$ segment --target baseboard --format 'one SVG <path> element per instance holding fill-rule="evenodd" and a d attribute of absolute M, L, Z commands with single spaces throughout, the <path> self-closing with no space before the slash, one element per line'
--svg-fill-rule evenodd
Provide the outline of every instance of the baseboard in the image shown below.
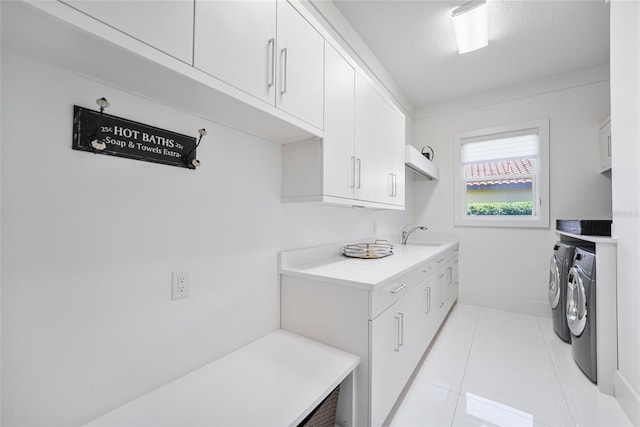
<path fill-rule="evenodd" d="M 615 397 L 629 418 L 633 425 L 637 426 L 640 425 L 640 396 L 633 388 L 624 377 L 621 372 L 617 370 L 615 373 Z"/>
<path fill-rule="evenodd" d="M 524 314 L 542 317 L 551 317 L 551 310 L 547 301 L 540 301 L 500 295 L 483 292 L 460 289 L 458 301 L 461 303 L 475 305 Z"/>

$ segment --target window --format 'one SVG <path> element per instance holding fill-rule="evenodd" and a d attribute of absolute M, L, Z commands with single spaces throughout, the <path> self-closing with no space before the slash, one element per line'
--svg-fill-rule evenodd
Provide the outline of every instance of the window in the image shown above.
<path fill-rule="evenodd" d="M 457 135 L 454 147 L 454 158 L 457 163 L 458 172 L 455 181 L 455 224 L 463 226 L 530 227 L 549 227 L 549 120 L 545 119 L 532 122 L 516 124 L 472 131 Z"/>

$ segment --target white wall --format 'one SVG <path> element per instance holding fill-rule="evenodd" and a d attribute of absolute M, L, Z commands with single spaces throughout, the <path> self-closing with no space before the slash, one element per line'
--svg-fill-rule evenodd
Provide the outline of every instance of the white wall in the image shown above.
<path fill-rule="evenodd" d="M 73 74 L 4 52 L 2 58 L 2 334 L 2 425 L 78 425 L 279 327 L 278 250 L 351 240 L 399 233 L 407 218 L 404 212 L 373 211 L 317 205 L 293 205 L 280 203 L 280 146 L 162 106 Z M 72 109 L 74 104 L 96 109 L 94 100 L 104 95 L 111 103 L 108 113 L 194 136 L 202 126 L 209 130 L 197 153 L 203 165 L 197 171 L 71 150 Z M 174 302 L 170 300 L 171 271 L 184 268 L 191 273 L 191 298 Z"/>
<path fill-rule="evenodd" d="M 555 228 L 555 219 L 584 218 L 608 218 L 611 210 L 611 179 L 599 173 L 598 143 L 599 127 L 609 112 L 609 82 L 605 81 L 560 90 L 554 82 L 552 91 L 534 95 L 521 96 L 523 91 L 515 91 L 519 96 L 510 100 L 495 102 L 495 97 L 487 96 L 493 101 L 484 106 L 478 106 L 478 97 L 473 98 L 474 106 L 415 120 L 414 145 L 420 150 L 424 145 L 433 146 L 435 153 L 435 162 L 440 168 L 440 181 L 415 181 L 414 186 L 414 221 L 440 231 L 458 232 L 460 237 L 460 301 L 508 310 L 546 316 L 550 316 L 547 300 L 548 270 L 553 244 L 557 239 Z M 550 137 L 551 227 L 547 229 L 489 228 L 481 227 L 453 227 L 453 176 L 454 172 L 453 149 L 454 136 L 459 132 L 533 120 L 546 117 L 550 118 Z M 431 106 L 428 111 L 444 111 Z M 545 86 L 537 83 L 538 88 Z M 572 81 L 567 78 L 559 80 Z"/>
<path fill-rule="evenodd" d="M 618 349 L 619 373 L 616 383 L 616 396 L 634 425 L 640 425 L 640 312 L 639 262 L 640 258 L 640 174 L 638 167 L 640 160 L 640 2 L 611 1 L 611 82 L 613 206 L 614 236 L 618 241 Z"/>

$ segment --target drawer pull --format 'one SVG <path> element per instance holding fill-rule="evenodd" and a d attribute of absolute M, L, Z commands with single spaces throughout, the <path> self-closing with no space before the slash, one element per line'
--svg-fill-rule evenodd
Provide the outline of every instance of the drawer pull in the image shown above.
<path fill-rule="evenodd" d="M 444 273 L 440 273 L 437 278 L 438 279 L 440 279 L 444 277 Z"/>
<path fill-rule="evenodd" d="M 432 270 L 432 266 L 431 266 L 427 267 L 428 268 L 422 270 L 423 273 L 427 273 Z"/>
<path fill-rule="evenodd" d="M 441 259 L 437 260 L 437 263 L 442 263 L 440 262 L 444 261 L 444 258 L 439 258 Z"/>
<path fill-rule="evenodd" d="M 402 284 L 397 288 L 395 289 L 390 291 L 390 293 L 394 294 L 399 292 L 407 286 L 406 284 Z"/>
<path fill-rule="evenodd" d="M 440 302 L 439 308 L 442 308 L 444 304 L 444 301 Z"/>

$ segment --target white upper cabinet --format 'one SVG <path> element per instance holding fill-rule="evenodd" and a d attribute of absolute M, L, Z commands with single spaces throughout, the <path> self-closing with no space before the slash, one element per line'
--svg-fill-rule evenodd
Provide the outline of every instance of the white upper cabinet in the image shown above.
<path fill-rule="evenodd" d="M 356 83 L 355 133 L 356 171 L 357 181 L 355 198 L 400 206 L 404 206 L 404 155 L 405 121 L 403 116 L 392 108 L 363 77 L 357 76 Z"/>
<path fill-rule="evenodd" d="M 159 1 L 155 0 L 143 1 L 121 1 L 117 0 L 105 1 L 64 0 L 64 3 L 112 27 L 189 64 L 193 64 L 193 34 L 194 0 L 187 0 Z"/>
<path fill-rule="evenodd" d="M 319 129 L 323 128 L 323 71 L 324 39 L 291 4 L 283 0 L 243 1 L 224 1 L 196 0 L 195 10 L 194 63 L 195 67 Z"/>
<path fill-rule="evenodd" d="M 278 71 L 276 86 L 277 92 L 276 96 L 278 108 L 320 129 L 323 129 L 323 90 L 324 68 L 324 39 L 288 1 L 280 0 L 277 7 L 277 45 L 276 60 Z"/>
<path fill-rule="evenodd" d="M 328 195 L 348 199 L 352 199 L 354 195 L 355 181 L 354 128 L 354 108 L 355 74 L 354 70 L 340 54 L 329 44 L 325 42 L 325 95 L 324 116 L 323 167 L 324 193 Z"/>
<path fill-rule="evenodd" d="M 271 105 L 275 105 L 276 81 L 275 57 L 276 53 L 276 1 L 222 1 L 196 0 L 195 9 L 194 66 L 255 97 Z"/>
<path fill-rule="evenodd" d="M 390 109 L 389 114 L 391 118 L 390 143 L 393 147 L 393 194 L 392 203 L 399 206 L 405 206 L 405 151 L 406 139 L 405 118 L 394 110 Z"/>
<path fill-rule="evenodd" d="M 355 155 L 356 159 L 355 170 L 355 199 L 374 202 L 378 201 L 376 195 L 378 161 L 381 156 L 379 152 L 380 146 L 379 123 L 379 105 L 382 101 L 377 93 L 369 83 L 361 76 L 357 74 L 355 89 Z"/>

